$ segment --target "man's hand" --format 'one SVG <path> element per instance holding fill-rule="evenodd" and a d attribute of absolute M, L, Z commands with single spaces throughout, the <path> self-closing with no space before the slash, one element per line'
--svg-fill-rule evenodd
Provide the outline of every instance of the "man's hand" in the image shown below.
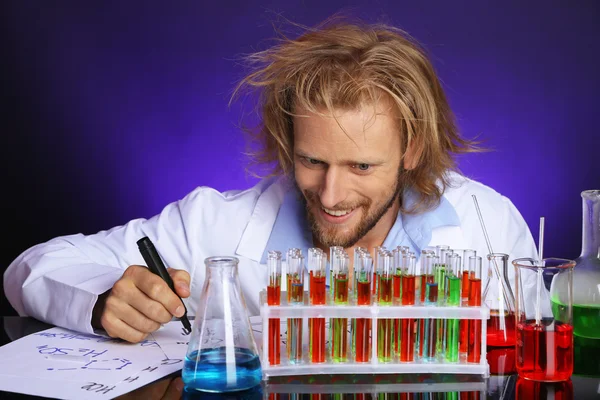
<path fill-rule="evenodd" d="M 121 278 L 114 284 L 113 288 L 99 297 L 94 308 L 92 320 L 92 327 L 104 329 L 109 336 L 121 338 L 127 341 L 135 343 L 142 341 L 152 332 L 156 331 L 161 325 L 170 321 L 173 316 L 180 317 L 184 314 L 184 306 L 181 301 L 170 289 L 166 282 L 145 267 L 137 265 L 132 265 L 126 270 Z M 175 289 L 178 295 L 183 298 L 187 298 L 190 293 L 189 287 L 190 279 L 188 272 L 169 268 L 168 271 L 174 283 Z"/>

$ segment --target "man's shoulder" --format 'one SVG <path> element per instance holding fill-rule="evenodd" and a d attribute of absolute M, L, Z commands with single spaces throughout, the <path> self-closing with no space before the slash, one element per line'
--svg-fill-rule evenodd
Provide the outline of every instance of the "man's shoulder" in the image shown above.
<path fill-rule="evenodd" d="M 474 179 L 455 172 L 448 173 L 449 183 L 444 192 L 444 197 L 457 209 L 461 209 L 466 208 L 474 210 L 475 208 L 473 198 L 474 194 L 479 204 L 482 208 L 484 203 L 486 208 L 498 209 L 510 204 L 510 200 L 504 195 L 487 185 Z"/>
<path fill-rule="evenodd" d="M 245 189 L 234 189 L 222 191 L 212 187 L 206 186 L 199 186 L 187 195 L 185 200 L 195 202 L 210 201 L 224 204 L 228 203 L 232 204 L 241 203 L 256 204 L 261 197 L 276 198 L 282 197 L 285 192 L 289 189 L 289 182 L 283 177 L 276 176 L 261 179 L 252 186 Z"/>

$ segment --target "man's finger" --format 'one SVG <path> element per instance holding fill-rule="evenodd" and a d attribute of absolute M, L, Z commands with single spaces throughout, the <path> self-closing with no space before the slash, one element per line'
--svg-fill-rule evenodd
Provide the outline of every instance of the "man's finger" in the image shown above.
<path fill-rule="evenodd" d="M 137 287 L 131 289 L 129 295 L 128 293 L 127 301 L 130 305 L 151 320 L 161 324 L 167 323 L 171 320 L 173 315 L 167 310 L 163 304 L 149 297 Z"/>
<path fill-rule="evenodd" d="M 171 314 L 177 317 L 181 317 L 185 311 L 183 303 L 177 296 L 161 278 L 153 274 L 150 276 L 146 276 L 146 279 L 137 280 L 136 285 L 141 291 L 151 299 L 161 303 L 167 310 Z"/>
<path fill-rule="evenodd" d="M 150 319 L 130 305 L 128 304 L 123 304 L 121 312 L 121 320 L 134 329 L 140 332 L 145 333 L 150 333 L 155 331 L 159 329 L 161 325 L 159 322 Z"/>
<path fill-rule="evenodd" d="M 190 294 L 190 287 L 189 289 L 190 281 L 190 276 L 188 272 L 184 270 L 180 270 L 171 268 L 168 268 L 168 271 L 173 281 L 175 289 L 177 293 L 180 297 L 187 298 Z"/>
<path fill-rule="evenodd" d="M 127 324 L 123 321 L 117 318 L 103 318 L 103 326 L 108 334 L 112 337 L 120 338 L 132 343 L 139 343 L 147 337 L 146 333 L 138 331 Z"/>

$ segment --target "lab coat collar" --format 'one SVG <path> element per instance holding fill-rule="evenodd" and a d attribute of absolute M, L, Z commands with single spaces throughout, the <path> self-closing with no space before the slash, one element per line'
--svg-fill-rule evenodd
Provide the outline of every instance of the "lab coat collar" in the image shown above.
<path fill-rule="evenodd" d="M 449 201 L 443 196 L 442 196 L 438 205 L 433 209 L 423 213 L 417 214 L 411 214 L 399 213 L 398 221 L 400 219 L 404 229 L 398 235 L 405 233 L 408 238 L 410 243 L 402 243 L 405 241 L 400 237 L 396 238 L 390 237 L 394 229 L 390 231 L 384 245 L 389 248 L 396 245 L 408 245 L 418 258 L 422 250 L 433 242 L 434 233 L 440 233 L 441 228 L 452 227 L 460 227 L 460 220 L 455 209 Z M 410 189 L 405 191 L 403 196 L 404 208 L 410 209 L 415 205 L 418 200 L 418 196 L 415 190 Z M 453 232 L 458 238 L 462 238 L 462 234 L 459 229 L 450 229 L 449 232 Z"/>
<path fill-rule="evenodd" d="M 308 249 L 313 246 L 312 236 L 307 221 L 305 207 L 300 199 L 301 195 L 289 179 L 282 178 L 266 189 L 259 197 L 255 209 L 237 249 L 238 254 L 264 264 L 269 250 L 278 250 L 284 252 L 293 247 L 300 248 L 305 255 Z M 447 240 L 450 236 L 457 239 L 456 244 L 462 242 L 462 233 L 460 229 L 460 221 L 455 209 L 443 195 L 437 207 L 424 213 L 415 215 L 399 213 L 396 221 L 386 238 L 383 245 L 388 248 L 392 248 L 398 245 L 408 245 L 418 258 L 422 249 L 434 242 Z M 414 190 L 410 189 L 403 193 L 404 204 L 406 208 L 411 208 L 419 198 Z"/>

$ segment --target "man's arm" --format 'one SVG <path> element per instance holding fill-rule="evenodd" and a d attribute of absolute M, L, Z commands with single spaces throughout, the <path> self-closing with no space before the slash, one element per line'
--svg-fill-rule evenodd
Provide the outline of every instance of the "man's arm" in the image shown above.
<path fill-rule="evenodd" d="M 55 325 L 84 332 L 93 332 L 92 319 L 95 310 L 94 326 L 98 327 L 115 283 L 121 280 L 130 267 L 145 265 L 135 242 L 144 235 L 152 238 L 168 266 L 179 269 L 187 269 L 194 265 L 194 248 L 198 247 L 198 232 L 194 225 L 190 226 L 188 221 L 193 221 L 200 226 L 201 218 L 202 189 L 198 189 L 180 201 L 167 205 L 159 215 L 147 220 L 143 219 L 132 220 L 125 225 L 87 236 L 81 234 L 59 237 L 33 247 L 27 250 L 14 260 L 4 274 L 4 286 L 7 298 L 20 315 L 27 315 Z M 162 289 L 149 285 L 148 290 L 163 293 Z M 121 284 L 122 293 L 130 288 Z M 152 278 L 151 273 L 143 268 L 149 275 L 145 276 Z M 149 279 L 137 278 L 144 283 Z M 155 284 L 160 287 L 160 279 Z M 168 302 L 175 303 L 172 297 Z"/>

